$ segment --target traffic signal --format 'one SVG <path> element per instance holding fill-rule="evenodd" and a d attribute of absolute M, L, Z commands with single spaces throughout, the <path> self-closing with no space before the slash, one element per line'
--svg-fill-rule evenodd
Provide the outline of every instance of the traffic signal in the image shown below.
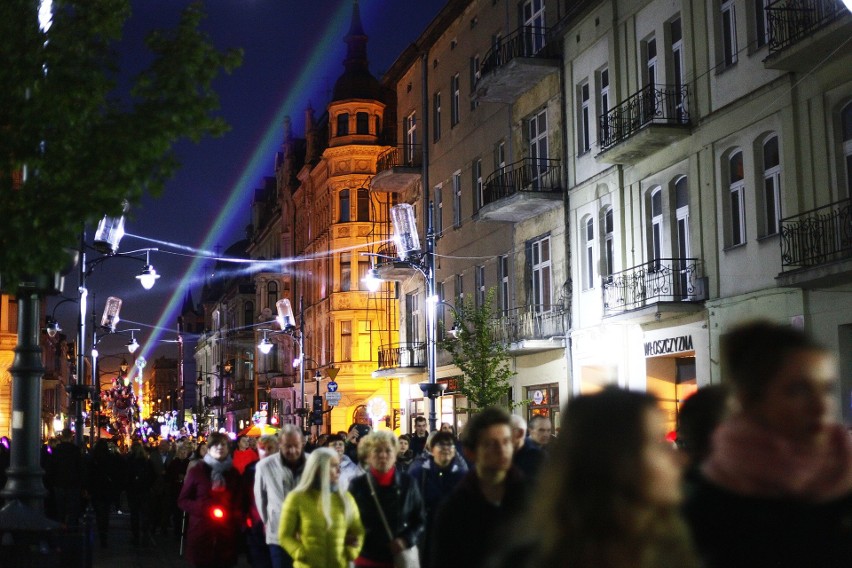
<path fill-rule="evenodd" d="M 310 423 L 316 425 L 321 426 L 323 423 L 323 397 L 314 395 L 312 402 L 312 410 L 310 418 Z"/>

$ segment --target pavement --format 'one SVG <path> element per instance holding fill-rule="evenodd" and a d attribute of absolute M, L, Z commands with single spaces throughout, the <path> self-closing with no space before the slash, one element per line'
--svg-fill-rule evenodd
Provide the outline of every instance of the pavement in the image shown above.
<path fill-rule="evenodd" d="M 110 519 L 110 539 L 108 543 L 108 548 L 101 548 L 96 535 L 93 553 L 93 568 L 187 568 L 191 565 L 179 554 L 180 540 L 170 534 L 164 535 L 157 534 L 154 538 L 154 542 L 150 542 L 145 545 L 134 546 L 131 541 L 132 537 L 130 527 L 130 515 L 112 513 Z M 251 566 L 243 554 L 235 568 L 248 568 Z"/>

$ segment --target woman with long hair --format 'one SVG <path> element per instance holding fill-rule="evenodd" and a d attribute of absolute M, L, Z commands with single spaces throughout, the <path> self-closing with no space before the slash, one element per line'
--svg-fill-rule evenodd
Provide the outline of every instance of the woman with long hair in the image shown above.
<path fill-rule="evenodd" d="M 852 567 L 852 438 L 837 417 L 836 395 L 839 376 L 834 354 L 802 331 L 785 325 L 759 321 L 740 325 L 721 337 L 721 353 L 725 377 L 733 388 L 735 407 L 715 430 L 709 455 L 704 462 L 685 508 L 698 550 L 707 568 L 737 568 L 750 566 L 844 568 Z"/>
<path fill-rule="evenodd" d="M 568 404 L 560 435 L 551 445 L 549 467 L 543 468 L 526 516 L 520 520 L 515 533 L 520 535 L 520 543 L 500 564 L 506 566 L 546 566 L 578 568 L 690 568 L 696 566 L 686 527 L 679 515 L 681 499 L 681 461 L 672 445 L 665 440 L 664 422 L 655 398 L 647 394 L 609 388 L 597 394 L 580 396 Z"/>
<path fill-rule="evenodd" d="M 208 452 L 196 466 L 188 469 L 178 501 L 179 507 L 188 514 L 189 519 L 186 537 L 186 558 L 189 563 L 198 568 L 227 568 L 236 564 L 242 517 L 240 493 L 240 475 L 233 466 L 230 454 L 230 440 L 226 434 L 212 433 L 208 440 Z"/>
<path fill-rule="evenodd" d="M 330 568 L 346 568 L 357 556 L 363 543 L 364 530 L 356 503 L 351 495 L 343 491 L 339 484 L 340 472 L 340 457 L 336 451 L 328 448 L 318 448 L 309 454 L 304 471 L 298 484 L 284 499 L 279 527 L 279 542 L 293 560 L 295 568 L 325 567 Z"/>

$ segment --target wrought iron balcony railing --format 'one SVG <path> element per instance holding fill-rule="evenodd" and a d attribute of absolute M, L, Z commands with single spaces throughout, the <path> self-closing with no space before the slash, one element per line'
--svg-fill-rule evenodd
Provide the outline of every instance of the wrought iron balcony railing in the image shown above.
<path fill-rule="evenodd" d="M 841 201 L 814 209 L 795 216 L 788 217 L 781 220 L 781 246 L 782 268 L 792 269 L 810 267 L 852 257 L 852 199 L 846 199 Z"/>
<path fill-rule="evenodd" d="M 514 343 L 526 340 L 545 340 L 555 337 L 565 336 L 565 309 L 560 305 L 533 305 L 527 307 L 517 308 L 495 319 L 492 323 L 495 340 L 505 343 Z"/>
<path fill-rule="evenodd" d="M 604 314 L 609 315 L 638 309 L 653 303 L 662 302 L 697 301 L 704 299 L 705 291 L 699 281 L 702 275 L 699 260 L 692 258 L 667 258 L 653 260 L 603 278 L 603 300 Z"/>
<path fill-rule="evenodd" d="M 420 168 L 422 165 L 422 146 L 418 144 L 404 144 L 387 149 L 377 156 L 376 171 L 377 174 L 381 172 L 389 170 L 395 167 L 401 167 Z"/>
<path fill-rule="evenodd" d="M 848 12 L 841 0 L 779 0 L 766 6 L 769 35 L 768 44 L 770 54 L 778 52 L 794 44 L 829 24 Z"/>
<path fill-rule="evenodd" d="M 507 64 L 515 58 L 548 57 L 555 57 L 554 43 L 549 41 L 549 33 L 548 28 L 532 26 L 521 26 L 506 37 L 501 39 L 486 53 L 480 66 L 477 82 L 487 74 Z"/>
<path fill-rule="evenodd" d="M 525 158 L 517 162 L 499 169 L 491 174 L 485 181 L 483 192 L 483 206 L 502 199 L 521 191 L 528 192 L 540 192 L 547 193 L 561 190 L 561 168 L 560 161 L 555 159 Z"/>
<path fill-rule="evenodd" d="M 381 346 L 378 350 L 378 366 L 379 370 L 402 368 L 426 368 L 426 348 L 425 343 L 420 342 L 418 343 L 401 343 Z"/>
<path fill-rule="evenodd" d="M 686 125 L 690 124 L 688 89 L 686 85 L 648 85 L 605 114 L 600 116 L 600 147 L 603 151 L 629 138 L 642 128 L 649 124 Z"/>

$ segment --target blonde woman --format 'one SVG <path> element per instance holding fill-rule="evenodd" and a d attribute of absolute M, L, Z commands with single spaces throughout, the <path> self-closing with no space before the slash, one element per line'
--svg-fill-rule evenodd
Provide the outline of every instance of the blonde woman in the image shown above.
<path fill-rule="evenodd" d="M 363 543 L 364 530 L 356 503 L 352 496 L 342 490 L 339 484 L 340 472 L 340 458 L 337 452 L 328 448 L 318 448 L 309 455 L 300 482 L 286 497 L 283 504 L 278 535 L 280 544 L 293 559 L 295 568 L 325 567 L 330 568 L 345 568 L 357 557 Z"/>

